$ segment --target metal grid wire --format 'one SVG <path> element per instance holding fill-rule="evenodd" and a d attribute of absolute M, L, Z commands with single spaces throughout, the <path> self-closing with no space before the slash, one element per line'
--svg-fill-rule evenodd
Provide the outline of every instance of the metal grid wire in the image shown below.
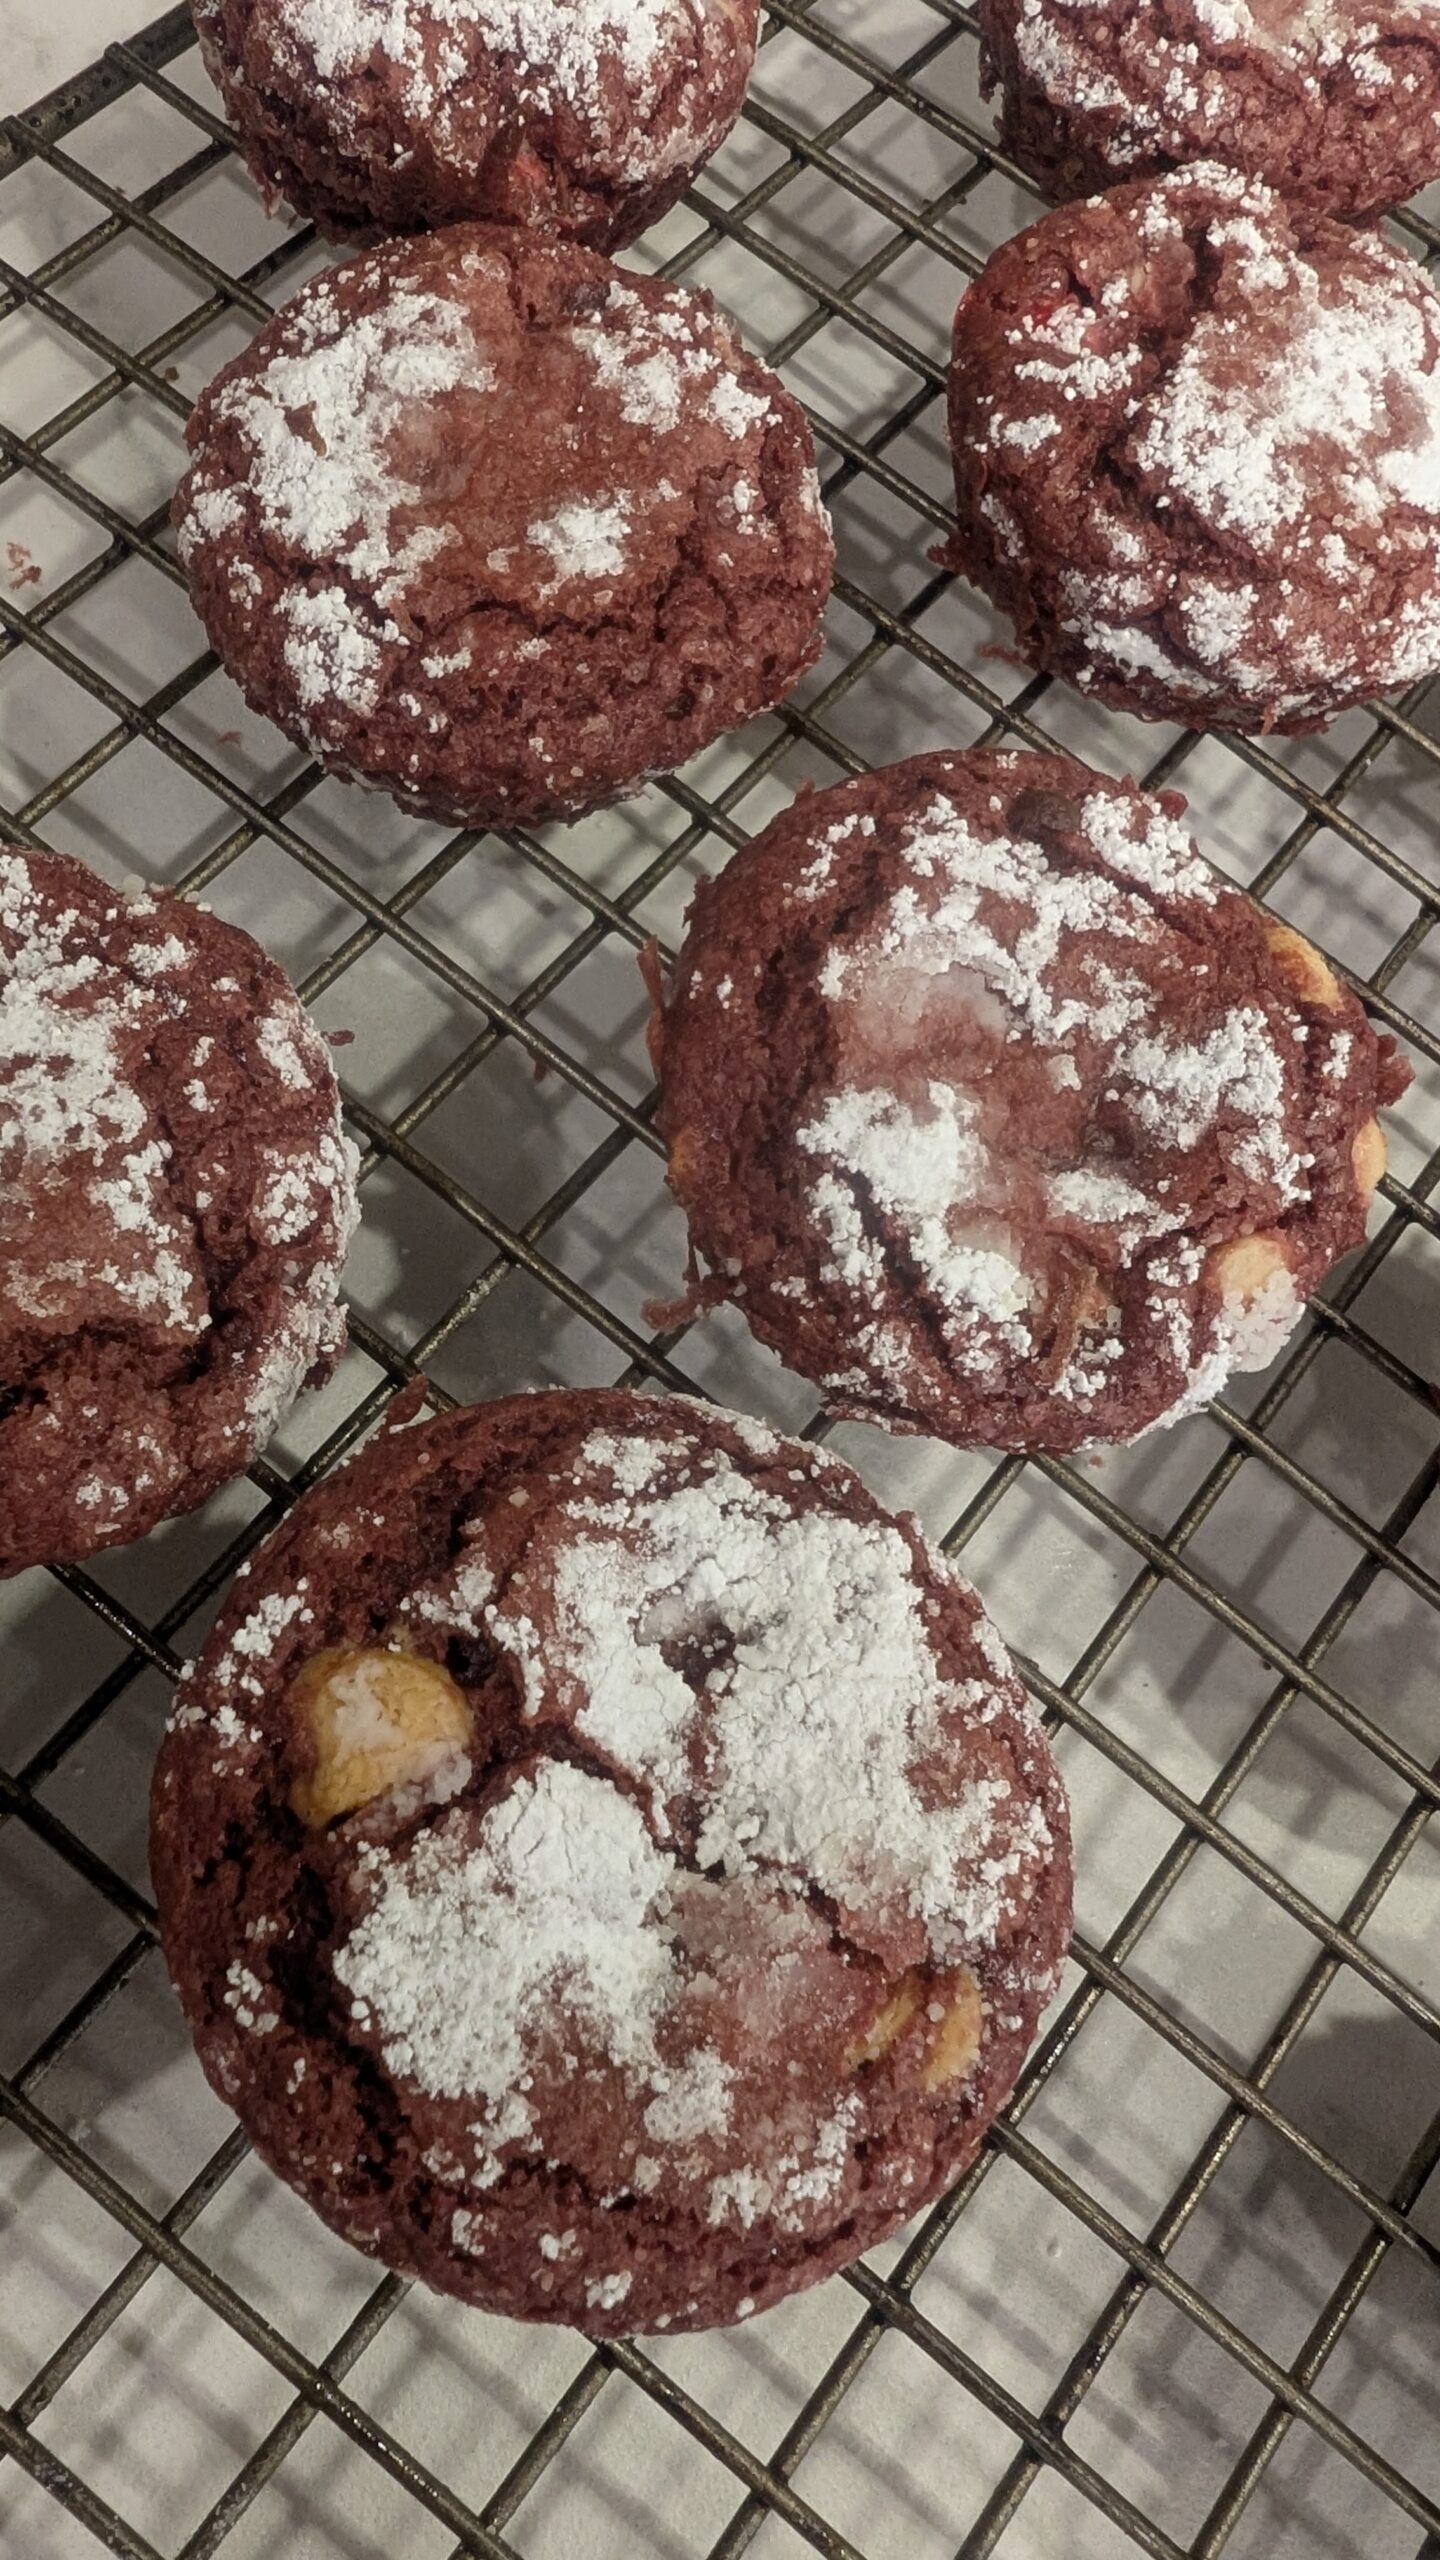
<path fill-rule="evenodd" d="M 803 2468 L 887 2339 L 919 2351 L 928 2387 L 978 2401 L 1010 2447 L 957 2545 L 965 2560 L 994 2552 L 1038 2486 L 1056 2478 L 1113 2531 L 1109 2548 L 1209 2560 L 1226 2546 L 1272 2463 L 1299 2433 L 1363 2477 L 1393 2533 L 1372 2547 L 1418 2552 L 1440 2529 L 1435 2467 L 1423 2444 L 1385 2451 L 1324 2395 L 1325 2368 L 1388 2264 L 1410 2261 L 1440 2312 L 1440 2243 L 1416 2208 L 1440 2158 L 1440 2113 L 1428 2113 L 1397 2173 L 1366 2177 L 1273 2094 L 1328 1992 L 1349 1978 L 1426 2039 L 1440 2040 L 1438 1987 L 1366 1933 L 1440 1805 L 1440 1771 L 1327 1666 L 1386 1577 L 1424 1611 L 1440 1600 L 1416 1530 L 1440 1482 L 1432 1384 L 1365 1321 L 1365 1294 L 1408 1240 L 1435 1239 L 1437 1156 L 1383 1185 L 1383 1219 L 1255 1403 L 1217 1405 L 1207 1461 L 1168 1520 L 1077 1462 L 979 1464 L 945 1542 L 953 1554 L 980 1540 L 1022 1478 L 1108 1540 L 1125 1564 L 1116 1593 L 1064 1678 L 1024 1665 L 1054 1732 L 1083 1742 L 1168 1819 L 1167 1841 L 1104 1934 L 1079 1934 L 1067 1994 L 982 2157 L 888 2266 L 851 2269 L 852 2317 L 769 2449 L 761 2451 L 647 2347 L 605 2344 L 584 2356 L 485 2502 L 473 2504 L 346 2386 L 407 2290 L 383 2277 L 324 2355 L 313 2357 L 186 2238 L 246 2158 L 233 2132 L 163 2212 L 46 2108 L 46 2080 L 130 1982 L 155 1945 L 150 1902 L 45 1793 L 149 1670 L 175 1675 L 175 1644 L 290 1500 L 357 1442 L 397 1386 L 442 1355 L 513 1275 L 595 1336 L 596 1373 L 693 1389 L 676 1332 L 651 1337 L 546 1245 L 627 1156 L 660 1173 L 649 1097 L 624 1093 L 553 1002 L 596 953 L 639 948 L 647 899 L 753 831 L 733 814 L 800 745 L 823 778 L 865 763 L 845 727 L 846 697 L 877 670 L 954 702 L 967 736 L 1049 745 L 1057 695 L 941 645 L 931 613 L 951 584 L 935 575 L 894 606 L 843 571 L 835 589 L 849 651 L 706 791 L 680 777 L 660 787 L 665 839 L 618 889 L 596 884 L 562 833 L 507 836 L 507 853 L 583 919 L 528 981 L 502 993 L 468 954 L 415 916 L 475 850 L 473 836 L 452 836 L 388 899 L 365 885 L 305 823 L 315 768 L 254 790 L 178 716 L 216 666 L 198 655 L 137 700 L 109 654 L 68 637 L 111 580 L 137 562 L 178 588 L 163 506 L 133 518 L 74 458 L 114 409 L 184 420 L 174 361 L 217 323 L 260 324 L 314 245 L 297 229 L 237 274 L 186 236 L 175 217 L 192 189 L 231 154 L 226 128 L 182 81 L 192 31 L 179 9 L 2 131 L 0 184 L 25 174 L 84 208 L 56 250 L 27 272 L 0 264 L 0 322 L 23 310 L 84 359 L 81 387 L 22 432 L 0 425 L 7 503 L 38 486 L 96 529 L 102 546 L 37 601 L 0 593 L 0 670 L 27 652 L 94 707 L 89 742 L 0 820 L 20 843 L 66 842 L 67 805 L 138 741 L 204 801 L 213 842 L 178 884 L 199 895 L 256 845 L 295 864 L 349 919 L 301 990 L 313 1005 L 383 945 L 469 1016 L 459 1048 L 390 1107 L 347 1093 L 367 1184 L 398 1169 L 472 1238 L 470 1283 L 404 1342 L 358 1309 L 351 1324 L 367 1383 L 294 1468 L 258 1462 L 252 1511 L 158 1611 L 133 1609 L 90 1573 L 62 1568 L 55 1579 L 113 1638 L 111 1667 L 14 1772 L 0 1767 L 0 1823 L 21 1827 L 108 1906 L 119 1925 L 71 2005 L 0 2084 L 3 2117 L 125 2237 L 116 2267 L 0 2417 L 0 2449 L 105 2549 L 149 2560 L 158 2546 L 36 2432 L 54 2401 L 163 2270 L 254 2353 L 283 2387 L 279 2411 L 183 2541 L 185 2560 L 219 2551 L 319 2417 L 394 2485 L 423 2547 L 509 2560 L 527 2549 L 527 2505 L 581 2423 L 629 2384 L 731 2487 L 712 2560 L 737 2560 L 759 2534 L 845 2560 L 863 2552 L 811 2495 Z M 942 361 L 905 329 L 904 261 L 922 249 L 958 287 L 981 262 L 964 217 L 984 183 L 1019 183 L 976 115 L 944 105 L 946 65 L 974 43 L 973 13 L 955 0 L 923 0 L 917 39 L 893 62 L 805 0 L 771 0 L 765 42 L 791 46 L 796 116 L 752 98 L 747 124 L 769 147 L 763 174 L 727 201 L 703 178 L 665 272 L 684 276 L 729 243 L 798 296 L 799 315 L 764 351 L 786 365 L 833 322 L 896 371 L 906 387 L 867 434 L 817 419 L 828 497 L 870 487 L 900 504 L 928 540 L 947 510 L 913 466 L 917 423 L 937 440 Z M 1440 1041 L 1397 991 L 1437 920 L 1440 886 L 1372 824 L 1365 789 L 1382 757 L 1404 750 L 1419 794 L 1440 800 L 1440 755 L 1417 698 L 1375 711 L 1328 766 L 1253 743 L 1170 738 L 1144 779 L 1170 782 L 1201 754 L 1233 758 L 1286 800 L 1285 828 L 1250 884 L 1267 898 L 1295 878 L 1322 833 L 1406 911 L 1357 985 L 1424 1071 L 1440 1063 Z M 1113 2255 L 1115 2278 L 1037 2407 L 917 2301 L 917 2287 L 1004 2162 Z M 1182 2541 L 1072 2439 L 1089 2394 L 1137 2320 L 1161 2303 L 1255 2385 L 1248 2426 Z M 1026 2127 L 1078 2038 L 1101 2011 L 1125 2011 L 1209 2083 L 1223 2102 L 1141 2233 Z M 1182 2273 L 1176 2248 L 1243 2137 L 1258 2124 L 1283 2158 L 1348 2208 L 1356 2236 L 1296 2347 L 1274 2354 L 1226 2307 L 1224 2286 Z M 1145 1947 L 1195 1860 L 1207 1852 L 1302 1933 L 1306 1960 L 1247 2063 L 1146 1976 Z M 1246 1649 L 1263 1678 L 1207 1784 L 1195 1793 L 1094 1700 L 1148 1605 L 1169 1592 Z M 1231 1815 L 1262 1755 L 1298 1713 L 1384 1781 L 1387 1825 L 1343 1908 L 1327 1909 Z M 507 1045 L 591 1105 L 605 1126 L 528 1216 L 513 1218 L 427 1147 L 427 1127 Z M 1343 1541 L 1346 1564 L 1323 1611 L 1298 1640 L 1205 1563 L 1204 1532 L 1243 1470 L 1260 1468 L 1278 1499 Z M 1298 1451 L 1285 1419 L 1326 1348 L 1338 1343 L 1418 1419 L 1419 1463 L 1373 1519 Z M 137 346 L 86 314 L 86 274 L 127 242 L 186 284 L 187 309 Z M 119 99 L 182 121 L 190 140 L 158 179 L 123 185 L 94 166 L 85 131 Z M 884 219 L 877 246 L 846 273 L 767 218 L 797 185 Z M 909 120 L 918 160 L 942 147 L 952 176 L 932 198 L 899 198 L 870 173 L 863 146 L 872 117 Z M 848 83 L 849 102 L 812 131 L 803 114 L 807 52 Z M 1413 214 L 1405 226 L 1427 256 L 1440 236 Z"/>

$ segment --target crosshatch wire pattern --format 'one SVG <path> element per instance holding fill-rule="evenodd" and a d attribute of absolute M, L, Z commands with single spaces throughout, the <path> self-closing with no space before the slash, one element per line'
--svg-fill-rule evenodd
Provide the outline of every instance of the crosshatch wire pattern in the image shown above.
<path fill-rule="evenodd" d="M 26 2560 L 83 2552 L 563 2555 L 822 2552 L 830 2560 L 1235 2553 L 1410 2560 L 1440 2536 L 1440 1984 L 1433 1665 L 1440 1584 L 1436 1177 L 1440 1174 L 1440 723 L 1418 694 L 1302 745 L 1203 740 L 1112 719 L 1013 667 L 987 609 L 925 558 L 947 521 L 942 392 L 947 320 L 967 274 L 1034 210 L 978 103 L 973 13 L 955 0 L 771 0 L 756 85 L 737 137 L 636 257 L 711 286 L 810 404 L 841 549 L 826 659 L 791 704 L 618 813 L 539 835 L 449 836 L 327 782 L 248 713 L 196 643 L 165 513 L 193 392 L 319 260 L 312 233 L 263 214 L 217 116 L 180 9 L 0 131 L 1 833 L 167 879 L 251 925 L 290 966 L 324 1025 L 356 1034 L 340 1061 L 367 1200 L 345 1367 L 231 1495 L 135 1551 L 14 1587 L 0 1707 L 0 2195 L 0 2545 Z M 672 947 L 689 888 L 794 790 L 921 747 L 1003 739 L 1062 745 L 1188 791 L 1208 849 L 1327 947 L 1417 1065 L 1371 1236 L 1277 1369 L 1164 1441 L 1074 1465 L 967 1457 L 849 1427 L 830 1436 L 975 1570 L 1051 1724 L 1076 1803 L 1081 1892 L 1073 1965 L 1016 2098 L 976 2166 L 922 2225 L 818 2293 L 721 2339 L 606 2345 L 511 2329 L 410 2292 L 302 2222 L 204 2091 L 161 1983 L 143 1861 L 144 1785 L 169 1681 L 236 1566 L 296 1492 L 346 1453 L 418 1368 L 438 1402 L 566 1378 L 704 1390 L 819 1430 L 813 1407 L 728 1317 L 656 1337 L 642 1308 L 678 1284 L 683 1241 L 662 1189 L 634 954 L 653 930 Z M 1402 228 L 1427 257 L 1440 234 L 1412 210 Z"/>

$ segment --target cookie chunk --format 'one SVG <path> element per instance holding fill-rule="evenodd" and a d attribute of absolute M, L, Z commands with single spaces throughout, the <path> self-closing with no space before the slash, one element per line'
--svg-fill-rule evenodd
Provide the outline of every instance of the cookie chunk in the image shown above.
<path fill-rule="evenodd" d="M 175 499 L 180 553 L 211 642 L 252 703 L 328 767 L 452 823 L 477 825 L 573 817 L 631 791 L 782 697 L 816 655 L 833 554 L 804 413 L 707 298 L 626 273 L 586 250 L 494 228 L 464 226 L 367 253 L 309 283 L 204 395 L 188 430 L 194 461 Z"/>
<path fill-rule="evenodd" d="M 202 54 L 237 129 L 252 171 L 268 197 L 282 196 L 331 238 L 356 240 L 476 218 L 522 224 L 605 250 L 628 243 L 672 205 L 730 131 L 742 104 L 757 45 L 758 0 L 386 0 L 192 0 Z"/>
<path fill-rule="evenodd" d="M 1000 141 L 1046 192 L 1063 199 L 1200 160 L 1215 160 L 1265 181 L 1295 205 L 1350 218 L 1384 212 L 1440 176 L 1440 13 L 1430 0 L 1322 0 L 1302 7 L 1265 5 L 1265 0 L 1177 0 L 1137 7 L 1132 0 L 979 0 L 986 88 L 1001 87 Z"/>
<path fill-rule="evenodd" d="M 282 973 L 244 932 L 173 895 L 120 896 L 77 860 L 0 848 L 0 1573 L 71 1559 L 139 1537 L 168 1516 L 196 1507 L 251 1462 L 303 1385 L 328 1376 L 345 1342 L 337 1280 L 356 1218 L 353 1152 L 343 1138 L 331 1056 Z"/>
<path fill-rule="evenodd" d="M 907 1519 L 890 1519 L 842 1464 L 744 1419 L 691 1404 L 603 1391 L 522 1396 L 382 1437 L 301 1503 L 241 1580 L 178 1701 L 155 1775 L 151 1850 L 167 1958 L 207 2073 L 272 2166 L 356 2246 L 490 2310 L 607 2334 L 732 2322 L 825 2275 L 894 2230 L 960 2173 L 1010 2089 L 1059 1972 L 1071 1909 L 1067 1808 L 1045 1740 L 976 1597 Z"/>
<path fill-rule="evenodd" d="M 1215 167 L 1201 167 L 1054 211 L 995 254 L 956 312 L 950 402 L 958 529 L 944 556 L 1013 618 L 1021 654 L 1115 708 L 1207 728 L 1309 730 L 1371 696 L 1419 681 L 1440 667 L 1440 297 L 1419 264 L 1381 237 L 1287 209 L 1267 188 Z"/>
<path fill-rule="evenodd" d="M 695 1298 L 733 1297 L 758 1336 L 848 1413 L 966 1444 L 1055 1451 L 1125 1440 L 1196 1410 L 1236 1370 L 1267 1366 L 1335 1257 L 1360 1241 L 1386 1152 L 1375 1112 L 1410 1080 L 1317 950 L 1211 874 L 1185 832 L 1177 793 L 1150 797 L 1061 756 L 977 752 L 924 756 L 800 800 L 699 892 L 657 1032 L 672 1186 L 712 1273 Z"/>

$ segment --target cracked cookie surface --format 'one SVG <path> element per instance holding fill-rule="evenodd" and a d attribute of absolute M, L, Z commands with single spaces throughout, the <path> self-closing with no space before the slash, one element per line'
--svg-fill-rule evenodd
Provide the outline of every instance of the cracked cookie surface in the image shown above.
<path fill-rule="evenodd" d="M 1079 0 L 979 0 L 986 83 L 1001 87 L 1001 143 L 1049 194 L 1064 198 L 1210 158 L 1266 181 L 1293 203 L 1351 218 L 1385 212 L 1440 175 L 1440 11 L 1431 0 L 1271 0 Z"/>
<path fill-rule="evenodd" d="M 1409 1075 L 1313 946 L 1209 871 L 1182 826 L 1179 794 L 1149 796 L 1062 756 L 977 751 L 917 758 L 801 799 L 699 891 L 655 1028 L 671 1183 L 712 1278 L 696 1284 L 698 1303 L 731 1296 L 761 1339 L 827 1391 L 836 1409 L 968 1444 L 1057 1451 L 1121 1440 L 1197 1409 L 1235 1370 L 1267 1366 L 1335 1257 L 1360 1241 L 1385 1152 L 1375 1108 L 1404 1090 Z"/>
<path fill-rule="evenodd" d="M 345 1341 L 338 1276 L 356 1219 L 353 1152 L 343 1138 L 331 1054 L 281 971 L 243 931 L 169 894 L 121 895 L 75 859 L 0 848 L 0 1572 L 78 1557 L 142 1535 L 164 1518 L 196 1506 L 247 1466 L 304 1384 L 328 1375 Z"/>
<path fill-rule="evenodd" d="M 1059 1971 L 1071 1902 L 1067 1810 L 1047 1745 L 979 1602 L 909 1520 L 887 1517 L 845 1466 L 745 1419 L 680 1401 L 598 1391 L 524 1396 L 385 1435 L 304 1500 L 244 1577 L 178 1699 L 155 1777 L 151 1849 L 167 1957 L 206 2069 L 266 2157 L 337 2230 L 383 2259 L 488 2308 L 607 2334 L 728 2322 L 816 2280 L 892 2231 L 960 2174 L 1011 2086 Z"/>
<path fill-rule="evenodd" d="M 455 823 L 518 823 L 573 816 L 625 794 L 779 699 L 816 655 L 833 554 L 804 413 L 706 297 L 626 273 L 584 249 L 468 224 L 364 254 L 307 285 L 203 396 L 188 431 L 194 461 L 175 499 L 180 553 L 212 643 L 253 704 L 332 770 Z"/>
<path fill-rule="evenodd" d="M 1287 207 L 1265 186 L 1204 165 L 1054 211 L 996 252 L 956 310 L 949 397 L 958 525 L 945 564 L 973 579 L 1014 622 L 1020 654 L 1103 703 L 1151 719 L 1244 730 L 1305 731 L 1374 696 L 1424 679 L 1440 667 L 1440 297 L 1419 263 L 1381 237 Z"/>
<path fill-rule="evenodd" d="M 512 221 L 611 251 L 635 237 L 674 203 L 735 122 L 755 56 L 758 0 L 385 0 L 194 0 L 200 46 L 263 190 L 282 194 L 332 238 L 362 239 L 469 219 Z"/>

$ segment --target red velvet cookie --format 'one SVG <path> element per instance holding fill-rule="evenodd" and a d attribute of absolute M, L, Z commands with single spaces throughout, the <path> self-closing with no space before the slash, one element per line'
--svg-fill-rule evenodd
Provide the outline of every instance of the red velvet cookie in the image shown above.
<path fill-rule="evenodd" d="M 1426 0 L 1191 0 L 979 0 L 987 87 L 1001 86 L 1001 143 L 1048 193 L 1063 199 L 1200 160 L 1217 161 L 1264 180 L 1294 204 L 1347 217 L 1383 212 L 1440 176 L 1440 10 Z"/>
<path fill-rule="evenodd" d="M 1208 728 L 1307 730 L 1366 698 L 1421 680 L 1440 667 L 1440 297 L 1420 265 L 1380 236 L 1290 210 L 1266 188 L 1211 165 L 1058 209 L 997 251 L 956 311 L 950 401 L 958 530 L 945 555 L 1013 618 L 1021 654 L 1113 707 Z"/>
<path fill-rule="evenodd" d="M 280 970 L 239 929 L 172 895 L 120 896 L 77 860 L 0 849 L 0 1575 L 138 1538 L 164 1518 L 197 1506 L 249 1464 L 304 1384 L 327 1376 L 345 1342 L 337 1279 L 356 1219 L 353 1152 L 343 1138 L 330 1054 Z"/>
<path fill-rule="evenodd" d="M 304 1499 L 240 1581 L 178 1700 L 155 1774 L 151 1853 L 166 1954 L 206 2072 L 275 2169 L 356 2246 L 488 2309 L 605 2334 L 730 2322 L 815 2281 L 892 2232 L 960 2174 L 1009 2091 L 1058 1974 L 1069 1930 L 1067 1806 L 1044 1738 L 976 1597 L 910 1521 L 886 1516 L 847 1467 L 741 1417 L 616 1391 L 521 1396 L 384 1436 Z"/>
<path fill-rule="evenodd" d="M 965 1444 L 1058 1451 L 1124 1440 L 1197 1409 L 1236 1370 L 1267 1366 L 1334 1258 L 1359 1241 L 1386 1151 L 1374 1111 L 1410 1079 L 1317 951 L 1208 871 L 1183 828 L 1178 794 L 1149 797 L 1065 757 L 978 752 L 921 757 L 799 800 L 699 892 L 657 1031 L 671 1182 L 713 1278 L 695 1298 L 733 1297 L 757 1335 L 847 1412 Z"/>
<path fill-rule="evenodd" d="M 283 196 L 333 238 L 365 238 L 475 218 L 520 223 L 606 250 L 628 243 L 672 205 L 731 129 L 742 104 L 757 45 L 757 0 L 383 0 L 192 0 L 201 49 L 263 190 Z"/>
<path fill-rule="evenodd" d="M 252 703 L 329 767 L 440 818 L 473 825 L 572 817 L 633 790 L 781 698 L 816 655 L 833 554 L 804 413 L 706 296 L 626 273 L 589 251 L 512 231 L 466 225 L 367 253 L 309 283 L 205 393 L 188 430 L 194 461 L 175 499 L 180 552 L 211 642 Z"/>

